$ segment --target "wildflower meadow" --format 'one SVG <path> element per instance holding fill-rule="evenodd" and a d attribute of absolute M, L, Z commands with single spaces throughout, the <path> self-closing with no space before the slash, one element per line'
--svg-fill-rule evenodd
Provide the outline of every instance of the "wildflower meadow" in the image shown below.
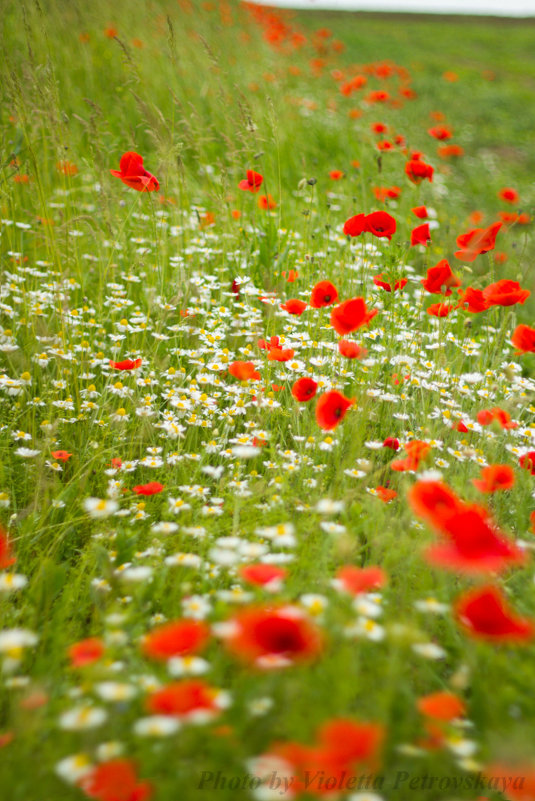
<path fill-rule="evenodd" d="M 188 801 L 192 800 L 535 801 L 535 330 L 534 323 L 535 25 L 531 22 L 285 11 L 232 0 L 91 0 L 4 0 L 1 13 L 0 334 L 0 797 L 4 801 Z"/>

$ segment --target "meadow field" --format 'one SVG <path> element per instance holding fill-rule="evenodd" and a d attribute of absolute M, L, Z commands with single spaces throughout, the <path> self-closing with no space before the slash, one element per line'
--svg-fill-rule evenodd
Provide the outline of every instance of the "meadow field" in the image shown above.
<path fill-rule="evenodd" d="M 525 21 L 285 12 L 228 0 L 5 1 L 2 5 L 0 235 L 0 798 L 4 801 L 147 801 L 321 799 L 364 801 L 535 800 L 535 581 L 535 335 L 534 320 L 535 24 Z"/>

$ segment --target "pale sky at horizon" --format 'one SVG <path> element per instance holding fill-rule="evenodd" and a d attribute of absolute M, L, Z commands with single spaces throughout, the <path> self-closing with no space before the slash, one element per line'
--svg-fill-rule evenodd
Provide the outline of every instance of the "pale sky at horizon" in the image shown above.
<path fill-rule="evenodd" d="M 535 17 L 535 0 L 265 0 L 261 4 L 273 6 L 302 9 L 308 8 L 312 9 L 398 12 L 468 14 L 476 14 L 500 16 L 525 16 Z"/>

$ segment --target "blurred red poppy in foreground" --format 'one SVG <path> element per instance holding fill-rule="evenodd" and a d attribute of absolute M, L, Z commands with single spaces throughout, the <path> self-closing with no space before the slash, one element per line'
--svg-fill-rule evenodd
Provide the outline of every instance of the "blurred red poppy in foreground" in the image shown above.
<path fill-rule="evenodd" d="M 333 390 L 323 394 L 318 400 L 316 407 L 316 420 L 319 426 L 326 430 L 333 430 L 344 418 L 349 408 L 353 405 L 355 401 L 346 397 L 341 393 L 335 390 Z"/>
<path fill-rule="evenodd" d="M 195 679 L 181 681 L 174 682 L 164 686 L 153 694 L 147 700 L 147 708 L 152 713 L 202 721 L 210 718 L 220 713 L 221 705 L 219 701 L 220 691 L 212 687 L 203 681 Z"/>
<path fill-rule="evenodd" d="M 517 348 L 516 355 L 530 352 L 535 354 L 535 329 L 525 324 L 519 324 L 513 333 L 511 340 L 512 344 Z"/>
<path fill-rule="evenodd" d="M 468 635 L 498 643 L 520 644 L 532 639 L 534 632 L 534 626 L 532 622 L 515 614 L 510 608 L 501 590 L 494 586 L 479 587 L 464 593 L 457 600 L 455 606 L 455 617 Z"/>
<path fill-rule="evenodd" d="M 121 157 L 120 164 L 120 170 L 109 170 L 112 175 L 121 179 L 121 181 L 131 188 L 144 192 L 159 191 L 159 183 L 157 179 L 143 167 L 143 157 L 134 152 L 127 152 Z"/>
<path fill-rule="evenodd" d="M 473 229 L 457 237 L 457 244 L 461 250 L 455 251 L 455 257 L 460 260 L 471 262 L 475 260 L 478 255 L 482 254 L 494 249 L 497 234 L 502 226 L 502 222 L 497 222 L 486 228 L 479 228 Z"/>
<path fill-rule="evenodd" d="M 236 656 L 261 668 L 288 666 L 296 662 L 308 661 L 318 655 L 322 648 L 323 638 L 320 630 L 309 621 L 301 610 L 294 606 L 276 607 L 267 607 L 247 608 L 229 621 L 233 629 L 225 641 L 227 646 Z"/>
<path fill-rule="evenodd" d="M 117 759 L 101 763 L 92 768 L 90 772 L 82 777 L 77 783 L 88 798 L 98 801 L 147 801 L 152 795 L 152 785 L 147 782 L 138 782 L 135 769 L 132 763 L 126 759 Z"/>
<path fill-rule="evenodd" d="M 511 489 L 515 482 L 514 470 L 508 465 L 490 465 L 482 469 L 480 479 L 473 479 L 472 483 L 480 492 L 491 493 L 501 490 Z"/>
<path fill-rule="evenodd" d="M 481 770 L 483 774 L 489 781 L 489 787 L 491 781 L 494 781 L 493 787 L 500 790 L 504 798 L 510 801 L 535 801 L 535 766 L 518 764 L 513 765 L 507 764 L 492 763 Z"/>
<path fill-rule="evenodd" d="M 463 508 L 463 502 L 450 487 L 440 481 L 418 481 L 410 490 L 407 497 L 413 511 L 417 516 L 422 518 L 430 525 L 437 530 L 441 530 L 444 519 Z"/>
<path fill-rule="evenodd" d="M 142 641 L 142 650 L 145 655 L 158 660 L 167 660 L 173 657 L 189 655 L 199 652 L 206 644 L 210 635 L 209 627 L 202 621 L 189 620 L 179 620 L 167 623 L 156 628 L 147 634 Z"/>
<path fill-rule="evenodd" d="M 258 758 L 258 777 L 265 782 L 269 781 L 264 766 L 285 765 L 285 772 L 291 782 L 291 798 L 304 794 L 320 797 L 332 797 L 332 787 L 343 788 L 347 780 L 365 772 L 370 780 L 372 773 L 376 771 L 378 766 L 379 751 L 384 737 L 384 728 L 379 724 L 358 722 L 348 719 L 334 719 L 325 723 L 320 727 L 313 745 L 304 745 L 296 741 L 274 743 L 269 750 Z"/>
<path fill-rule="evenodd" d="M 425 556 L 428 562 L 444 569 L 470 574 L 499 573 L 513 565 L 523 564 L 526 560 L 526 555 L 515 543 L 507 539 L 503 533 L 492 523 L 485 508 L 474 505 L 464 505 L 464 507 L 448 515 L 441 521 L 439 529 L 445 540 L 426 549 Z"/>

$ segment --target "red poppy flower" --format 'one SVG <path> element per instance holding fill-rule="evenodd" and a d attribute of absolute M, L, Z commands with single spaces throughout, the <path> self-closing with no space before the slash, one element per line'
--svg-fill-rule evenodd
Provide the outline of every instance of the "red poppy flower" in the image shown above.
<path fill-rule="evenodd" d="M 287 272 L 285 271 L 282 272 L 283 277 L 285 277 L 287 281 L 287 282 L 291 283 L 295 282 L 295 280 L 299 278 L 299 274 L 297 270 L 292 269 Z"/>
<path fill-rule="evenodd" d="M 501 590 L 494 586 L 490 585 L 483 587 L 479 587 L 464 593 L 457 599 L 454 610 L 456 619 L 468 634 L 475 637 L 498 643 L 520 644 L 532 639 L 534 632 L 534 626 L 532 622 L 515 614 L 509 606 Z"/>
<path fill-rule="evenodd" d="M 189 620 L 179 620 L 167 623 L 156 628 L 147 634 L 142 641 L 142 650 L 145 655 L 158 660 L 167 660 L 173 657 L 185 656 L 199 652 L 206 644 L 210 635 L 209 627 L 203 621 Z"/>
<path fill-rule="evenodd" d="M 411 209 L 411 212 L 417 217 L 421 219 L 424 219 L 429 216 L 427 211 L 426 206 L 418 206 L 420 207 L 415 207 Z"/>
<path fill-rule="evenodd" d="M 343 171 L 337 170 L 334 170 L 330 171 L 329 176 L 331 180 L 338 180 L 342 179 L 345 175 Z"/>
<path fill-rule="evenodd" d="M 372 123 L 370 127 L 373 133 L 378 134 L 382 134 L 386 132 L 388 127 L 386 124 L 378 122 L 374 123 Z"/>
<path fill-rule="evenodd" d="M 399 472 L 408 471 L 416 471 L 418 468 L 421 461 L 425 459 L 431 449 L 431 445 L 423 441 L 417 440 L 412 440 L 404 445 L 404 448 L 407 454 L 406 458 L 393 461 L 390 466 L 394 470 Z"/>
<path fill-rule="evenodd" d="M 365 98 L 366 102 L 370 103 L 383 102 L 387 102 L 390 98 L 390 94 L 383 90 L 376 90 L 369 93 Z"/>
<path fill-rule="evenodd" d="M 57 461 L 63 462 L 67 462 L 72 455 L 72 454 L 66 451 L 62 450 L 59 450 L 51 452 L 51 456 Z"/>
<path fill-rule="evenodd" d="M 367 354 L 367 350 L 356 343 L 344 339 L 340 339 L 338 343 L 338 347 L 340 354 L 344 357 L 351 359 L 358 359 L 362 358 Z"/>
<path fill-rule="evenodd" d="M 438 147 L 437 152 L 438 156 L 442 158 L 461 157 L 465 154 L 464 148 L 457 144 L 451 144 Z"/>
<path fill-rule="evenodd" d="M 159 191 L 159 183 L 157 179 L 143 167 L 143 157 L 134 152 L 127 152 L 120 158 L 120 170 L 109 170 L 112 175 L 121 179 L 121 181 L 131 188 L 144 192 Z"/>
<path fill-rule="evenodd" d="M 515 564 L 522 564 L 526 559 L 525 553 L 512 542 L 490 522 L 486 510 L 476 505 L 467 505 L 462 509 L 444 517 L 440 524 L 440 533 L 446 536 L 448 541 L 427 547 L 425 554 L 427 561 L 442 568 L 470 574 L 478 574 L 492 572 L 501 572 Z"/>
<path fill-rule="evenodd" d="M 379 486 L 375 488 L 375 492 L 376 496 L 380 498 L 384 503 L 390 503 L 393 499 L 397 497 L 398 493 L 394 490 L 383 486 Z"/>
<path fill-rule="evenodd" d="M 478 255 L 482 254 L 494 249 L 497 234 L 502 226 L 502 222 L 497 222 L 486 228 L 479 228 L 473 229 L 457 237 L 457 244 L 461 250 L 455 252 L 455 257 L 461 260 L 471 262 L 475 260 Z"/>
<path fill-rule="evenodd" d="M 238 570 L 240 577 L 249 583 L 268 588 L 270 584 L 273 589 L 277 589 L 287 574 L 287 570 L 277 566 L 263 563 L 241 566 Z"/>
<path fill-rule="evenodd" d="M 324 280 L 317 283 L 312 289 L 310 303 L 311 307 L 316 308 L 322 308 L 330 305 L 338 300 L 338 292 L 334 284 L 327 280 Z"/>
<path fill-rule="evenodd" d="M 299 402 L 308 402 L 315 396 L 319 385 L 312 379 L 307 377 L 303 377 L 297 380 L 296 380 L 292 387 L 291 391 L 294 398 Z"/>
<path fill-rule="evenodd" d="M 515 480 L 514 470 L 508 465 L 491 465 L 482 469 L 480 479 L 473 479 L 472 483 L 480 492 L 487 493 L 492 493 L 501 490 L 507 490 L 514 486 Z"/>
<path fill-rule="evenodd" d="M 467 287 L 461 294 L 461 298 L 458 305 L 460 307 L 471 313 L 479 313 L 488 309 L 489 305 L 484 295 L 482 290 L 475 289 L 471 287 Z"/>
<path fill-rule="evenodd" d="M 445 303 L 436 303 L 428 307 L 426 311 L 429 315 L 441 318 L 448 316 L 456 307 L 454 305 Z"/>
<path fill-rule="evenodd" d="M 344 590 L 352 595 L 356 595 L 380 588 L 386 585 L 387 581 L 387 577 L 383 569 L 377 566 L 371 566 L 363 568 L 351 565 L 347 565 L 337 569 L 335 580 L 335 585 L 339 588 Z"/>
<path fill-rule="evenodd" d="M 522 468 L 530 471 L 532 475 L 535 475 L 535 451 L 531 451 L 522 455 L 519 459 L 519 463 Z M 1 560 L 0 565 L 1 567 Z"/>
<path fill-rule="evenodd" d="M 322 725 L 318 733 L 318 739 L 320 746 L 326 750 L 329 761 L 348 767 L 360 763 L 368 763 L 371 770 L 378 756 L 378 752 L 384 737 L 384 729 L 380 724 L 370 723 L 361 723 L 346 719 L 335 719 Z"/>
<path fill-rule="evenodd" d="M 458 511 L 462 510 L 465 506 L 462 501 L 449 486 L 439 481 L 419 481 L 408 491 L 408 501 L 415 514 L 420 517 L 437 530 L 441 531 L 443 522 L 447 518 Z"/>
<path fill-rule="evenodd" d="M 262 175 L 252 170 L 247 170 L 246 178 L 239 182 L 239 188 L 245 191 L 249 191 L 255 193 L 259 191 L 260 187 L 264 180 Z"/>
<path fill-rule="evenodd" d="M 386 199 L 396 199 L 401 193 L 401 188 L 397 186 L 392 186 L 388 187 L 374 187 L 373 192 L 377 200 L 384 203 Z"/>
<path fill-rule="evenodd" d="M 535 801 L 535 766 L 528 764 L 521 764 L 515 763 L 514 765 L 506 764 L 494 763 L 483 768 L 482 772 L 485 777 L 489 779 L 489 786 L 500 787 L 503 797 L 509 801 Z M 492 786 L 490 780 L 494 782 Z"/>
<path fill-rule="evenodd" d="M 148 496 L 160 493 L 164 489 L 164 485 L 157 481 L 153 481 L 148 483 L 144 485 L 138 485 L 133 487 L 132 491 L 139 495 Z"/>
<path fill-rule="evenodd" d="M 228 648 L 238 657 L 259 667 L 281 666 L 297 662 L 308 661 L 318 655 L 322 648 L 323 638 L 319 629 L 311 623 L 297 607 L 268 607 L 246 608 L 230 620 L 236 629 L 225 641 Z"/>
<path fill-rule="evenodd" d="M 432 182 L 433 178 L 434 169 L 431 165 L 427 164 L 419 159 L 412 159 L 405 163 L 405 172 L 410 181 L 416 184 L 420 184 L 425 178 Z"/>
<path fill-rule="evenodd" d="M 139 783 L 133 763 L 126 759 L 116 759 L 98 764 L 76 782 L 88 798 L 98 801 L 147 801 L 152 795 L 152 785 L 148 782 Z"/>
<path fill-rule="evenodd" d="M 113 369 L 122 370 L 129 370 L 136 369 L 141 366 L 142 362 L 141 358 L 134 360 L 127 359 L 120 362 L 115 362 L 110 360 L 109 364 Z"/>
<path fill-rule="evenodd" d="M 76 668 L 83 667 L 99 660 L 105 652 L 105 647 L 103 641 L 95 637 L 91 637 L 75 643 L 69 647 L 67 651 L 72 667 Z"/>
<path fill-rule="evenodd" d="M 343 233 L 348 236 L 353 237 L 358 236 L 367 230 L 366 221 L 366 215 L 362 213 L 349 218 L 344 224 Z"/>
<path fill-rule="evenodd" d="M 427 246 L 427 243 L 431 241 L 431 237 L 429 227 L 429 223 L 425 223 L 421 225 L 414 228 L 411 232 L 411 247 L 419 244 Z"/>
<path fill-rule="evenodd" d="M 304 312 L 307 307 L 307 303 L 298 299 L 290 299 L 281 305 L 281 309 L 285 310 L 290 314 L 300 316 Z"/>
<path fill-rule="evenodd" d="M 268 352 L 268 360 L 272 361 L 285 362 L 290 360 L 294 358 L 295 352 L 293 349 L 285 349 L 278 347 L 271 347 Z"/>
<path fill-rule="evenodd" d="M 317 424 L 324 430 L 333 430 L 344 418 L 349 408 L 353 405 L 355 401 L 346 397 L 341 393 L 335 390 L 331 390 L 321 395 L 317 402 L 315 411 Z"/>
<path fill-rule="evenodd" d="M 384 211 L 375 211 L 365 217 L 366 231 L 380 238 L 385 237 L 390 240 L 395 232 L 396 230 L 396 221 L 391 215 Z"/>
<path fill-rule="evenodd" d="M 147 700 L 147 709 L 154 714 L 168 715 L 183 718 L 194 717 L 200 713 L 204 716 L 212 716 L 220 711 L 217 701 L 219 692 L 200 679 L 193 679 L 170 683 L 154 693 Z"/>
<path fill-rule="evenodd" d="M 506 187 L 501 189 L 498 193 L 498 197 L 506 202 L 513 204 L 518 203 L 520 199 L 518 192 L 514 188 Z"/>
<path fill-rule="evenodd" d="M 400 444 L 399 439 L 392 437 L 387 437 L 384 441 L 382 446 L 390 449 L 396 451 L 400 448 Z"/>
<path fill-rule="evenodd" d="M 506 279 L 503 279 L 490 285 L 483 290 L 483 295 L 489 306 L 509 306 L 517 304 L 524 304 L 527 299 L 531 294 L 529 290 L 522 289 L 518 282 Z"/>
<path fill-rule="evenodd" d="M 0 528 L 0 569 L 4 569 L 13 565 L 16 561 L 16 557 L 12 553 L 10 541 L 6 533 Z"/>
<path fill-rule="evenodd" d="M 260 373 L 256 370 L 254 364 L 251 362 L 235 361 L 229 365 L 228 371 L 230 375 L 242 381 L 251 380 L 259 380 L 261 377 Z"/>
<path fill-rule="evenodd" d="M 493 422 L 497 422 L 504 430 L 514 429 L 518 427 L 518 423 L 512 421 L 508 412 L 498 407 L 495 407 L 489 410 L 482 410 L 478 412 L 476 418 L 478 423 L 484 426 L 492 424 Z"/>
<path fill-rule="evenodd" d="M 258 201 L 258 205 L 260 209 L 265 210 L 272 210 L 276 208 L 277 204 L 273 197 L 269 194 L 267 195 L 263 195 L 259 196 Z"/>
<path fill-rule="evenodd" d="M 466 425 L 462 420 L 461 420 L 453 424 L 452 425 L 452 429 L 461 433 L 468 433 L 469 429 Z"/>
<path fill-rule="evenodd" d="M 275 347 L 279 347 L 279 343 L 280 341 L 278 336 L 272 336 L 268 342 L 263 339 L 258 340 L 257 344 L 260 349 L 269 350 Z"/>
<path fill-rule="evenodd" d="M 451 138 L 453 134 L 451 128 L 444 126 L 437 126 L 427 130 L 431 136 L 440 141 L 446 140 Z"/>
<path fill-rule="evenodd" d="M 427 717 L 443 721 L 451 721 L 463 717 L 466 713 L 466 704 L 456 695 L 446 691 L 442 691 L 423 696 L 418 699 L 417 704 L 418 711 Z"/>
<path fill-rule="evenodd" d="M 346 335 L 369 323 L 377 313 L 377 310 L 368 310 L 364 298 L 358 297 L 345 301 L 334 308 L 331 313 L 330 319 L 330 323 L 339 335 Z"/>
<path fill-rule="evenodd" d="M 451 287 L 459 286 L 461 282 L 453 273 L 447 260 L 443 259 L 433 267 L 428 268 L 426 278 L 420 281 L 425 290 L 433 294 L 443 294 L 447 296 L 451 295 Z"/>
<path fill-rule="evenodd" d="M 407 283 L 408 279 L 406 278 L 402 278 L 395 282 L 393 286 L 389 283 L 383 280 L 382 273 L 373 277 L 373 281 L 376 286 L 383 289 L 388 292 L 396 291 L 400 291 L 404 288 Z"/>

